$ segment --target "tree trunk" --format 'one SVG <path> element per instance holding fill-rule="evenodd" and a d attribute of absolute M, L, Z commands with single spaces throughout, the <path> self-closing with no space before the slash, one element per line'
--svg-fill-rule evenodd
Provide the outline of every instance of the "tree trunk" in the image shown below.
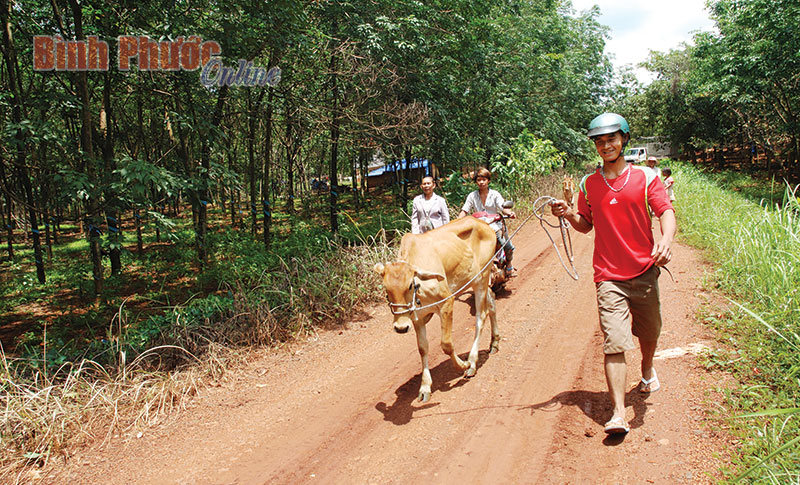
<path fill-rule="evenodd" d="M 236 212 L 237 208 L 235 188 L 231 186 L 229 190 L 230 200 L 230 206 L 231 228 L 235 228 L 236 224 Z M 234 168 L 234 160 L 236 157 L 236 148 L 235 144 L 228 152 L 228 169 L 232 172 Z"/>
<path fill-rule="evenodd" d="M 159 243 L 161 242 L 160 233 L 160 227 L 156 226 L 155 231 L 156 242 Z M 158 208 L 157 207 L 153 207 L 154 211 L 160 212 Z"/>
<path fill-rule="evenodd" d="M 351 187 L 353 195 L 354 200 L 354 204 L 356 208 L 360 208 L 360 200 L 358 188 L 358 183 L 356 173 L 356 168 L 359 164 L 359 161 L 361 153 L 360 147 L 355 156 L 352 160 L 350 165 L 351 171 Z"/>
<path fill-rule="evenodd" d="M 196 239 L 198 260 L 202 269 L 207 265 L 208 259 L 208 252 L 206 244 L 206 238 L 208 226 L 207 216 L 208 194 L 208 182 L 207 175 L 210 171 L 211 141 L 205 138 L 202 143 L 201 162 L 205 175 L 202 179 L 198 193 L 199 202 L 198 207 L 197 228 Z M 216 128 L 220 126 L 225 103 L 229 89 L 229 85 L 225 85 L 220 88 L 214 113 L 211 122 L 211 129 Z"/>
<path fill-rule="evenodd" d="M 257 204 L 255 156 L 255 136 L 257 120 L 256 114 L 263 98 L 264 90 L 262 90 L 258 98 L 257 102 L 253 103 L 250 93 L 248 89 L 246 98 L 248 110 L 248 137 L 247 142 L 249 166 L 248 166 L 250 189 L 251 233 L 255 236 L 257 229 Z"/>
<path fill-rule="evenodd" d="M 412 146 L 408 144 L 405 148 L 405 152 L 404 155 L 406 163 L 405 168 L 403 175 L 402 188 L 402 208 L 404 211 L 408 211 L 408 188 L 411 170 L 411 166 Z"/>
<path fill-rule="evenodd" d="M 78 97 L 81 103 L 81 147 L 86 174 L 91 181 L 97 180 L 93 148 L 91 115 L 87 71 L 77 72 L 75 77 L 77 86 Z M 94 284 L 94 295 L 97 296 L 101 294 L 103 286 L 103 269 L 101 257 L 100 238 L 99 206 L 96 196 L 91 195 L 87 202 L 87 223 Z M 84 35 L 82 27 L 82 9 L 77 0 L 69 0 L 73 16 L 75 36 L 76 40 L 84 40 Z"/>
<path fill-rule="evenodd" d="M 137 253 L 140 257 L 143 252 L 143 239 L 142 234 L 141 221 L 138 207 L 134 207 L 134 221 L 137 238 Z"/>
<path fill-rule="evenodd" d="M 16 75 L 17 71 L 17 61 L 10 20 L 11 6 L 7 0 L 0 0 L 0 21 L 3 31 L 3 52 L 7 68 L 9 90 L 12 96 L 12 122 L 19 124 L 23 118 L 22 93 L 20 89 Z M 22 133 L 18 130 L 17 137 L 16 157 L 17 174 L 25 194 L 33 238 L 34 257 L 38 280 L 42 285 L 46 281 L 34 199 L 30 180 L 26 164 L 25 144 Z M 10 255 L 14 254 L 12 249 Z"/>
<path fill-rule="evenodd" d="M 264 158 L 264 164 L 262 172 L 262 183 L 261 190 L 262 208 L 264 215 L 263 240 L 265 248 L 269 249 L 271 242 L 271 232 L 272 210 L 270 203 L 271 172 L 272 136 L 272 128 L 274 89 L 272 86 L 268 87 L 267 103 L 265 117 Z M 272 58 L 268 65 L 273 66 Z"/>
<path fill-rule="evenodd" d="M 366 148 L 361 148 L 359 154 L 360 167 L 361 181 L 361 193 L 365 202 L 367 198 L 368 192 L 368 182 L 367 178 L 368 174 L 368 157 L 369 153 Z"/>
<path fill-rule="evenodd" d="M 107 173 L 113 172 L 116 168 L 114 157 L 113 122 L 111 100 L 111 73 L 107 71 L 104 74 L 103 107 L 105 118 L 104 123 L 101 115 L 101 133 L 103 137 L 103 145 L 102 149 L 104 169 Z M 106 199 L 108 206 L 106 210 L 106 218 L 109 232 L 108 237 L 111 243 L 110 256 L 112 275 L 118 275 L 121 271 L 121 247 L 122 241 L 121 226 L 118 220 L 119 214 L 118 208 L 119 202 L 117 195 L 106 190 Z"/>
<path fill-rule="evenodd" d="M 48 256 L 48 261 L 52 262 L 53 257 L 52 246 L 51 232 L 50 228 L 51 226 L 49 222 L 52 220 L 48 207 L 49 183 L 45 182 L 41 184 L 41 206 L 45 232 L 45 245 Z"/>
<path fill-rule="evenodd" d="M 337 174 L 338 148 L 340 132 L 340 121 L 338 101 L 338 91 L 336 71 L 337 67 L 337 63 L 336 52 L 331 54 L 330 66 L 331 78 L 331 126 L 330 130 L 331 140 L 331 151 L 329 165 L 330 190 L 329 191 L 329 211 L 331 230 L 334 234 L 338 232 L 338 191 L 339 191 Z"/>
<path fill-rule="evenodd" d="M 1 223 L 3 227 L 6 227 L 5 211 L 5 207 L 3 203 L 3 201 L 0 197 L 0 225 Z M 0 237 L 0 246 L 2 243 L 2 237 Z"/>
<path fill-rule="evenodd" d="M 2 160 L 0 158 L 0 180 L 4 185 L 5 189 L 4 193 L 5 203 L 5 209 L 7 216 L 4 223 L 7 235 L 7 249 L 9 257 L 9 261 L 13 261 L 14 257 L 13 238 L 12 202 L 10 194 L 11 193 L 9 180 L 6 177 L 5 170 L 5 166 Z M 4 8 L 1 5 L 0 8 Z"/>
<path fill-rule="evenodd" d="M 289 101 L 290 93 L 286 93 L 285 100 L 286 122 L 286 156 L 287 164 L 286 168 L 288 196 L 287 197 L 287 211 L 290 216 L 290 220 L 293 223 L 295 212 L 294 172 L 295 162 L 294 158 L 295 154 L 294 144 L 295 144 L 295 130 L 293 118 L 293 108 Z"/>
<path fill-rule="evenodd" d="M 144 158 L 149 162 L 151 160 L 150 155 L 150 150 L 147 141 L 143 116 L 142 96 L 141 91 L 137 97 L 137 120 L 139 132 L 139 142 L 141 143 L 144 154 Z M 134 224 L 137 237 L 137 255 L 141 257 L 143 250 L 143 242 L 141 218 L 139 204 L 145 201 L 133 200 L 133 206 Z M 155 140 L 156 152 L 160 143 L 160 137 Z M 147 193 L 146 187 L 144 193 Z"/>
<path fill-rule="evenodd" d="M 60 204 L 56 201 L 55 210 L 53 216 L 51 217 L 51 221 L 53 228 L 52 234 L 53 236 L 53 244 L 56 245 L 58 244 L 58 234 L 61 230 L 60 226 L 61 210 Z"/>

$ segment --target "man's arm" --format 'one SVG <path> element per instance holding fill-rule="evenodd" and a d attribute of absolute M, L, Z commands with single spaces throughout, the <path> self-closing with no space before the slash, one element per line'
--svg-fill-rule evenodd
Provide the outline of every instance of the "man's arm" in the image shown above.
<path fill-rule="evenodd" d="M 471 210 L 472 206 L 470 199 L 471 193 L 467 195 L 467 197 L 465 202 L 461 210 L 458 215 L 458 218 L 462 218 L 468 215 L 469 214 L 468 210 Z"/>
<path fill-rule="evenodd" d="M 442 215 L 443 225 L 449 224 L 450 220 L 449 209 L 446 202 L 443 198 L 439 198 L 440 204 L 440 206 Z"/>
<path fill-rule="evenodd" d="M 672 257 L 671 250 L 671 245 L 674 240 L 676 232 L 676 219 L 674 209 L 667 209 L 659 218 L 662 236 L 660 240 L 655 245 L 651 254 L 656 265 L 663 266 L 669 263 Z"/>
<path fill-rule="evenodd" d="M 421 230 L 419 225 L 418 216 L 418 208 L 415 199 L 412 203 L 412 211 L 411 220 L 412 230 L 412 234 L 421 234 Z"/>

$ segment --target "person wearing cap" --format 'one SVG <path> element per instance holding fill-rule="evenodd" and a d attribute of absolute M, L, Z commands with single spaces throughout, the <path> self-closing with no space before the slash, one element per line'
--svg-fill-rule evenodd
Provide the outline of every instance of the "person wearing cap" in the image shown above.
<path fill-rule="evenodd" d="M 653 366 L 653 359 L 661 329 L 660 303 L 658 285 L 659 267 L 667 264 L 672 258 L 671 246 L 676 232 L 676 221 L 674 211 L 662 183 L 649 168 L 626 163 L 622 153 L 631 136 L 628 123 L 621 115 L 605 112 L 593 119 L 589 125 L 588 134 L 603 162 L 595 171 L 582 179 L 576 212 L 563 199 L 551 203 L 553 215 L 565 217 L 578 232 L 585 233 L 595 229 L 593 265 L 600 326 L 604 335 L 604 368 L 613 410 L 612 418 L 605 424 L 605 432 L 611 434 L 626 433 L 630 430 L 625 414 L 625 397 L 627 374 L 626 351 L 635 349 L 634 336 L 638 339 L 642 358 L 639 391 L 643 393 L 656 392 L 661 386 Z M 650 208 L 659 218 L 662 236 L 656 242 L 651 228 Z"/>
<path fill-rule="evenodd" d="M 647 159 L 646 163 L 647 167 L 655 173 L 658 178 L 661 178 L 661 169 L 657 167 L 658 161 L 655 156 L 652 156 Z"/>

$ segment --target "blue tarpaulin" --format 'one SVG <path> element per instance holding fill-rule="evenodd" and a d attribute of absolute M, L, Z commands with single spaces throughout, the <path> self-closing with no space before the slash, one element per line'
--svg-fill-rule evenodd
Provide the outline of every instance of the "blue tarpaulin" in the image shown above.
<path fill-rule="evenodd" d="M 382 167 L 373 170 L 368 173 L 368 177 L 380 176 L 388 172 L 395 172 L 398 170 L 405 170 L 406 166 L 406 159 L 398 160 L 386 164 Z M 424 168 L 426 176 L 431 174 L 431 164 L 428 159 L 424 159 L 412 158 L 410 169 Z"/>

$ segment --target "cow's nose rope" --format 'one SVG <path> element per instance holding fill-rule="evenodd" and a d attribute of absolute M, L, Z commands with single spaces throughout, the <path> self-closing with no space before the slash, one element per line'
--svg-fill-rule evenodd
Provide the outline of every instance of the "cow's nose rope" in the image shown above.
<path fill-rule="evenodd" d="M 573 279 L 578 280 L 578 273 L 573 264 L 574 258 L 572 250 L 571 240 L 568 230 L 568 224 L 563 217 L 559 217 L 560 223 L 558 226 L 552 224 L 545 220 L 543 216 L 539 214 L 545 206 L 549 205 L 558 199 L 548 196 L 542 196 L 535 201 L 533 211 L 509 237 L 510 241 L 533 216 L 537 217 L 556 251 L 560 261 L 565 270 Z M 415 312 L 436 306 L 458 295 L 472 283 L 493 261 L 503 249 L 504 245 L 501 246 L 483 267 L 460 288 L 449 296 L 442 299 L 436 302 L 418 307 L 417 287 L 414 285 L 411 303 L 389 303 L 391 313 L 395 315 L 401 315 Z M 560 228 L 565 248 L 572 270 L 567 267 L 555 242 L 546 229 L 545 224 L 555 228 Z M 395 308 L 400 308 L 403 310 L 395 310 Z M 540 200 L 545 202 L 540 204 Z"/>
<path fill-rule="evenodd" d="M 408 313 L 411 313 L 436 306 L 460 294 L 460 292 L 469 286 L 489 265 L 493 263 L 494 258 L 499 254 L 503 247 L 501 246 L 489 260 L 477 273 L 460 288 L 449 296 L 442 299 L 436 302 L 418 307 L 416 305 L 419 300 L 418 299 L 416 294 L 417 290 L 416 284 L 414 287 L 411 303 L 400 304 L 389 302 L 390 310 L 394 315 L 400 315 Z M 395 307 L 405 308 L 405 310 L 395 311 Z"/>

